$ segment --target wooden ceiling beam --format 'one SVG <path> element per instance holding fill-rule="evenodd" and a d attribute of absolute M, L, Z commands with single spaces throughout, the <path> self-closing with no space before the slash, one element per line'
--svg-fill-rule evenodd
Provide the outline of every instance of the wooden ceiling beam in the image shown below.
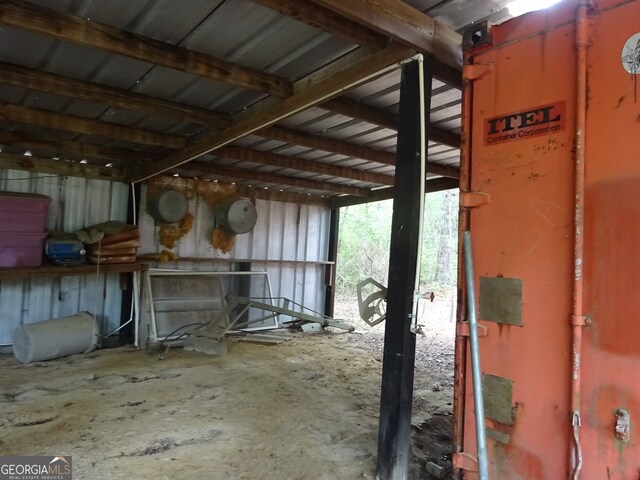
<path fill-rule="evenodd" d="M 385 48 L 389 43 L 388 38 L 375 32 L 365 29 L 361 25 L 350 21 L 321 6 L 305 0 L 252 0 L 253 2 L 269 8 L 299 21 L 333 34 L 343 39 L 369 49 L 378 50 Z"/>
<path fill-rule="evenodd" d="M 270 189 L 247 187 L 243 185 L 236 185 L 236 192 L 240 195 L 253 199 L 258 199 L 282 202 L 299 204 L 316 205 L 328 208 L 330 200 L 327 196 L 311 195 L 287 191 L 282 191 L 274 189 Z"/>
<path fill-rule="evenodd" d="M 289 129 L 277 126 L 272 126 L 258 132 L 257 135 L 276 140 L 289 144 L 295 144 L 338 154 L 362 159 L 387 165 L 395 166 L 396 160 L 396 156 L 394 152 L 388 152 L 327 137 Z M 436 164 L 437 163 L 427 162 L 427 171 L 431 174 L 454 178 L 458 178 L 459 174 L 458 168 Z"/>
<path fill-rule="evenodd" d="M 356 119 L 363 120 L 374 125 L 377 125 L 395 131 L 398 129 L 398 119 L 397 115 L 387 111 L 369 106 L 343 96 L 342 97 L 334 98 L 318 106 L 329 111 L 337 113 Z"/>
<path fill-rule="evenodd" d="M 138 111 L 220 128 L 228 127 L 231 122 L 231 116 L 226 114 L 188 105 L 156 98 L 130 91 L 105 86 L 95 83 L 6 63 L 0 62 L 0 83 L 12 85 L 84 100 L 109 106 Z M 397 131 L 397 115 L 383 110 L 368 106 L 345 97 L 339 97 L 319 105 L 329 111 L 362 120 Z M 459 149 L 460 143 L 459 135 L 431 126 L 430 135 L 433 140 Z"/>
<path fill-rule="evenodd" d="M 16 105 L 2 104 L 1 114 L 4 119 L 9 121 L 39 126 L 56 130 L 69 131 L 89 135 L 93 135 L 135 143 L 164 146 L 171 148 L 183 148 L 187 146 L 187 141 L 185 137 L 156 132 L 90 119 L 24 107 Z"/>
<path fill-rule="evenodd" d="M 52 157 L 86 159 L 98 161 L 115 162 L 131 165 L 132 164 L 145 164 L 151 163 L 155 157 L 147 153 L 114 148 L 91 144 L 67 140 L 48 139 L 40 136 L 29 135 L 18 132 L 12 132 L 0 131 L 0 145 L 4 145 L 45 152 L 49 152 Z"/>
<path fill-rule="evenodd" d="M 381 185 L 394 185 L 394 180 L 393 176 L 340 166 L 289 156 L 275 154 L 252 149 L 234 146 L 225 146 L 215 151 L 215 154 L 220 156 L 248 162 L 266 165 L 277 166 L 283 168 L 360 181 Z"/>
<path fill-rule="evenodd" d="M 123 181 L 125 177 L 125 172 L 117 168 L 98 166 L 62 160 L 56 161 L 56 160 L 10 154 L 3 152 L 0 155 L 0 169 L 12 169 L 30 172 L 34 172 L 64 176 L 69 176 L 112 181 Z"/>
<path fill-rule="evenodd" d="M 394 195 L 395 187 L 387 187 L 373 190 L 368 198 L 353 196 L 345 196 L 335 197 L 331 199 L 330 205 L 332 209 L 385 200 L 393 199 Z M 456 179 L 448 178 L 436 178 L 425 181 L 425 192 L 428 193 L 459 188 L 459 183 Z"/>
<path fill-rule="evenodd" d="M 377 50 L 389 44 L 390 38 L 364 25 L 356 23 L 318 4 L 314 4 L 312 0 L 253 0 L 253 1 L 297 20 L 311 25 L 339 37 L 372 50 Z M 433 76 L 453 87 L 461 89 L 462 85 L 461 65 L 454 68 L 439 61 L 433 61 Z M 462 41 L 456 37 L 456 41 Z"/>
<path fill-rule="evenodd" d="M 401 0 L 309 0 L 314 3 L 332 11 L 350 21 L 381 34 L 430 56 L 450 67 L 458 71 L 462 70 L 462 36 L 446 25 L 433 19 Z"/>
<path fill-rule="evenodd" d="M 310 180 L 302 178 L 275 174 L 271 173 L 219 165 L 208 162 L 197 161 L 192 163 L 188 166 L 189 171 L 195 170 L 207 175 L 221 176 L 227 178 L 234 178 L 240 180 L 248 180 L 254 182 L 258 182 L 269 183 L 277 185 L 286 185 L 294 187 L 320 191 L 339 193 L 363 197 L 369 195 L 369 189 L 345 185 L 322 181 Z"/>
<path fill-rule="evenodd" d="M 338 113 L 353 118 L 365 121 L 369 123 L 387 128 L 397 132 L 398 116 L 392 113 L 377 108 L 371 107 L 343 96 L 329 101 L 318 106 L 321 108 L 325 108 L 332 112 Z M 434 126 L 430 126 L 429 131 L 429 140 L 456 148 L 460 148 L 460 135 Z"/>
<path fill-rule="evenodd" d="M 286 79 L 254 69 L 237 65 L 218 58 L 139 35 L 88 19 L 20 0 L 0 0 L 0 23 L 49 36 L 59 40 L 99 49 L 148 63 L 162 66 L 248 89 L 283 97 L 291 95 L 293 86 Z"/>
<path fill-rule="evenodd" d="M 391 46 L 375 54 L 366 54 L 358 50 L 344 57 L 298 81 L 294 86 L 295 93 L 290 97 L 274 102 L 270 97 L 245 111 L 235 124 L 225 130 L 207 135 L 200 140 L 181 151 L 169 155 L 152 166 L 142 169 L 129 180 L 141 181 L 195 159 L 247 135 L 254 133 L 283 119 L 341 94 L 346 90 L 365 83 L 399 66 L 413 55 L 413 51 L 400 46 Z"/>
<path fill-rule="evenodd" d="M 212 111 L 206 109 L 152 97 L 123 89 L 114 88 L 95 83 L 55 74 L 8 63 L 0 62 L 0 82 L 11 85 L 88 101 L 122 109 L 133 110 L 162 116 L 183 121 L 188 121 L 220 128 L 228 127 L 231 122 L 231 116 L 226 114 Z"/>
<path fill-rule="evenodd" d="M 0 83 L 12 85 L 65 96 L 125 109 L 134 110 L 221 128 L 229 126 L 231 122 L 231 116 L 201 108 L 160 99 L 122 89 L 104 86 L 99 84 L 7 63 L 0 62 Z M 383 110 L 368 106 L 345 97 L 339 97 L 323 103 L 321 107 L 337 113 L 397 131 L 397 115 Z M 459 135 L 431 126 L 430 135 L 432 140 L 457 148 L 461 145 Z M 273 0 L 277 3 L 281 0 Z"/>
<path fill-rule="evenodd" d="M 395 165 L 395 152 L 387 152 L 356 144 L 324 136 L 316 135 L 300 131 L 278 126 L 271 126 L 256 133 L 257 135 L 289 144 L 294 144 L 347 156 L 375 162 L 385 165 Z"/>

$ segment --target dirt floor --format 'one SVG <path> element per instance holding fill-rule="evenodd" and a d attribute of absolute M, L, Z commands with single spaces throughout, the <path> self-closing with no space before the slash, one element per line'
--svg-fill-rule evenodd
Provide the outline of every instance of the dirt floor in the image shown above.
<path fill-rule="evenodd" d="M 374 479 L 383 337 L 381 325 L 373 330 L 356 319 L 357 308 L 351 302 L 339 302 L 337 316 L 357 323 L 355 334 L 338 331 L 297 335 L 291 340 L 275 346 L 240 342 L 231 343 L 227 356 L 215 357 L 173 348 L 163 357 L 156 351 L 133 351 L 124 347 L 22 366 L 10 355 L 0 355 L 0 455 L 72 455 L 75 479 L 233 479 L 324 480 Z M 431 460 L 450 469 L 453 333 L 449 293 L 423 306 L 426 337 L 418 337 L 413 418 L 415 455 L 411 479 L 428 479 L 423 466 Z"/>

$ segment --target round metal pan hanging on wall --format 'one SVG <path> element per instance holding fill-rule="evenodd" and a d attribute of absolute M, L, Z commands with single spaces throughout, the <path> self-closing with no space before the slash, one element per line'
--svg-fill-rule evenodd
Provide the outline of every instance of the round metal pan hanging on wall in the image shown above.
<path fill-rule="evenodd" d="M 255 207 L 249 199 L 234 197 L 231 197 L 221 200 L 216 207 L 215 216 L 216 225 L 226 232 L 233 234 L 242 234 L 250 232 L 255 226 L 257 219 L 257 212 Z"/>
<path fill-rule="evenodd" d="M 186 196 L 181 192 L 173 190 L 162 190 L 148 197 L 148 204 L 147 208 L 150 214 L 157 222 L 167 224 L 179 222 L 185 217 L 188 212 L 188 202 Z"/>

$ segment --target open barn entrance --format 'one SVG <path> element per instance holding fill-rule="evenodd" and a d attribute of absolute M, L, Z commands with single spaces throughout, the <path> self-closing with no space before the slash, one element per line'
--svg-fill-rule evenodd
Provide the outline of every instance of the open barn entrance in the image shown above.
<path fill-rule="evenodd" d="M 416 340 L 416 361 L 412 418 L 413 446 L 412 478 L 420 478 L 417 473 L 424 472 L 427 463 L 432 462 L 449 470 L 451 466 L 451 439 L 453 424 L 452 410 L 456 293 L 458 190 L 427 193 L 425 201 L 424 232 L 421 257 L 420 292 L 418 311 L 418 324 L 422 326 L 423 335 L 418 334 Z M 360 348 L 365 356 L 370 358 L 371 390 L 379 399 L 385 325 L 383 320 L 372 327 L 362 318 L 358 298 L 358 284 L 369 277 L 386 287 L 388 278 L 391 225 L 393 201 L 386 201 L 341 208 L 336 278 L 335 317 L 346 320 L 356 326 L 356 332 L 349 336 L 349 341 Z M 379 311 L 368 320 L 374 324 L 379 318 Z M 364 298 L 372 291 L 366 290 Z"/>

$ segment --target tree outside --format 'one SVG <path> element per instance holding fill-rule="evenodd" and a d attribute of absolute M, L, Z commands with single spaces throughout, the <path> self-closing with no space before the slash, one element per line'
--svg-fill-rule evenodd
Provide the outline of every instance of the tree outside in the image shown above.
<path fill-rule="evenodd" d="M 390 240 L 393 202 L 389 200 L 342 208 L 341 212 L 337 268 L 337 290 L 340 297 L 355 297 L 357 284 L 365 278 L 370 277 L 385 285 L 387 284 Z M 425 202 L 423 239 L 421 263 L 420 291 L 428 291 L 448 289 L 456 286 L 457 256 L 458 190 L 448 190 L 426 194 Z"/>

